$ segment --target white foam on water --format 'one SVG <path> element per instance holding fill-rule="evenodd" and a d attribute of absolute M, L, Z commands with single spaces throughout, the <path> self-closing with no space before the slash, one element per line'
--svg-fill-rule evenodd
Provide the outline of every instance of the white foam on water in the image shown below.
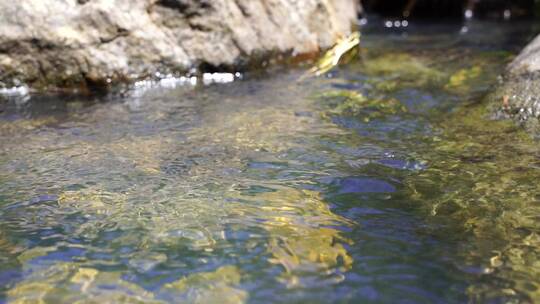
<path fill-rule="evenodd" d="M 235 74 L 231 73 L 204 73 L 202 78 L 203 84 L 208 85 L 208 84 L 217 83 L 229 83 L 234 81 L 235 79 Z"/>
<path fill-rule="evenodd" d="M 165 75 L 158 72 L 154 75 L 160 79 L 156 80 L 143 80 L 135 82 L 133 86 L 137 90 L 144 90 L 156 87 L 171 88 L 188 85 L 193 86 L 197 85 L 199 83 L 206 85 L 217 83 L 229 83 L 242 78 L 242 74 L 238 72 L 234 73 L 205 73 L 198 77 L 196 76 L 183 76 L 177 77 L 170 74 Z"/>
<path fill-rule="evenodd" d="M 24 86 L 17 86 L 9 88 L 0 88 L 0 95 L 4 95 L 10 97 L 25 96 L 29 94 L 29 89 L 28 87 L 23 85 Z"/>

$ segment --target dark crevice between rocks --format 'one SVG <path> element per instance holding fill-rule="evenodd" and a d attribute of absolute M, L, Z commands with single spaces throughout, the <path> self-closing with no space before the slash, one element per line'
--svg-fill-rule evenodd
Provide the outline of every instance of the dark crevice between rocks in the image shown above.
<path fill-rule="evenodd" d="M 106 44 L 112 42 L 121 37 L 125 37 L 129 35 L 129 31 L 126 29 L 125 29 L 118 27 L 117 29 L 116 27 L 116 32 L 113 36 L 109 37 L 100 37 L 100 43 L 102 44 Z"/>
<path fill-rule="evenodd" d="M 243 17 L 248 18 L 249 18 L 251 14 L 250 14 L 248 10 L 241 1 L 237 0 L 234 1 L 234 2 L 238 8 L 241 13 Z"/>
<path fill-rule="evenodd" d="M 282 27 L 281 26 L 275 19 L 272 13 L 272 10 L 268 7 L 268 3 L 265 1 L 262 2 L 265 13 L 268 17 L 268 19 L 272 24 L 278 28 Z"/>
<path fill-rule="evenodd" d="M 32 39 L 14 40 L 10 40 L 3 42 L 0 46 L 0 53 L 5 53 L 7 54 L 16 52 L 22 55 L 27 52 L 31 49 L 35 49 L 41 52 L 42 51 L 52 50 L 58 47 L 57 45 L 46 40 L 37 39 L 33 38 Z"/>
<path fill-rule="evenodd" d="M 171 9 L 177 10 L 185 16 L 189 18 L 190 17 L 199 16 L 203 15 L 203 12 L 207 11 L 212 9 L 211 1 L 205 0 L 160 0 L 156 2 L 156 6 L 157 5 Z"/>
<path fill-rule="evenodd" d="M 202 23 L 199 23 L 191 21 L 191 19 L 187 21 L 190 28 L 191 29 L 195 31 L 203 32 L 207 32 L 208 33 L 213 31 L 214 30 L 210 27 Z"/>

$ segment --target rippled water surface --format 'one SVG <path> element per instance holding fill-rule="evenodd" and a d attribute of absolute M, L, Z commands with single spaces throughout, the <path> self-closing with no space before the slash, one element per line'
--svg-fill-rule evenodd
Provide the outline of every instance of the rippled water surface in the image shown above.
<path fill-rule="evenodd" d="M 505 65 L 530 35 L 528 25 L 471 24 L 466 34 L 460 26 L 412 27 L 406 33 L 365 30 L 360 58 L 321 78 L 296 83 L 303 69 L 270 72 L 265 75 L 247 75 L 239 82 L 206 86 L 144 87 L 102 97 L 55 97 L 11 98 L 0 103 L 0 303 L 168 303 L 259 303 L 263 302 L 316 303 L 460 303 L 464 302 L 525 303 L 540 301 L 540 186 L 540 145 L 511 123 L 492 121 L 480 102 Z"/>

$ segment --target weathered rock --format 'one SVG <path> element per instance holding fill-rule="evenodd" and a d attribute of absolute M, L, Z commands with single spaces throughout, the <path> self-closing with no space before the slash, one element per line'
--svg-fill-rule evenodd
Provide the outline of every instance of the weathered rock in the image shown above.
<path fill-rule="evenodd" d="M 356 0 L 142 0 L 20 0 L 16 1 L 0 0 L 0 82 L 0 86 L 7 87 L 24 83 L 36 88 L 54 87 L 61 88 L 102 85 L 112 82 L 136 79 L 157 73 L 185 72 L 193 68 L 230 69 L 244 67 L 255 58 L 261 59 L 272 54 L 283 53 L 299 54 L 313 52 L 332 45 L 338 37 L 349 34 L 359 8 Z"/>
<path fill-rule="evenodd" d="M 539 121 L 540 117 L 540 36 L 538 36 L 511 62 L 501 80 L 501 84 L 488 96 L 488 98 L 495 113 L 496 118 L 513 118 L 538 135 L 540 135 L 540 125 Z"/>

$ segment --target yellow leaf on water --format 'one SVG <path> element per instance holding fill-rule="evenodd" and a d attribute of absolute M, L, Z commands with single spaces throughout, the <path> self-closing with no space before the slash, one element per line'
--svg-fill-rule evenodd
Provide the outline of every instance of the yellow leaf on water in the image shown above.
<path fill-rule="evenodd" d="M 313 67 L 300 77 L 300 81 L 313 76 L 317 77 L 327 72 L 337 65 L 342 57 L 344 55 L 350 51 L 354 48 L 359 45 L 360 41 L 360 32 L 353 32 L 351 35 L 345 38 L 338 40 L 337 43 L 322 56 Z"/>

